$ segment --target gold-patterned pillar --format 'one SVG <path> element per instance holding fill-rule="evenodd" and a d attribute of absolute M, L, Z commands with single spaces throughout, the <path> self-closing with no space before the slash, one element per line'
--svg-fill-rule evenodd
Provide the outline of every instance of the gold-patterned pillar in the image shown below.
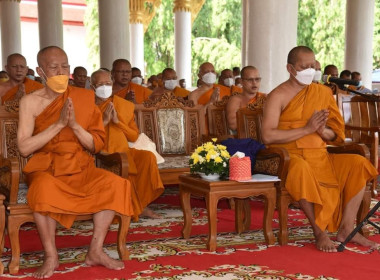
<path fill-rule="evenodd" d="M 145 73 L 144 64 L 144 29 L 143 22 L 145 7 L 145 0 L 129 0 L 129 20 L 130 26 L 129 24 L 130 32 L 130 51 L 131 53 L 130 60 L 132 67 L 136 67 L 140 69 L 143 77 Z"/>
<path fill-rule="evenodd" d="M 0 13 L 1 35 L 1 43 L 2 65 L 3 70 L 6 63 L 7 57 L 13 53 L 21 53 L 21 33 L 20 10 L 19 6 L 20 4 L 20 0 L 0 0 Z"/>
<path fill-rule="evenodd" d="M 174 28 L 175 34 L 175 70 L 176 70 L 178 79 L 185 79 L 187 85 L 192 85 L 191 74 L 191 8 L 192 0 L 174 0 L 174 7 L 173 11 L 175 15 L 175 24 Z"/>

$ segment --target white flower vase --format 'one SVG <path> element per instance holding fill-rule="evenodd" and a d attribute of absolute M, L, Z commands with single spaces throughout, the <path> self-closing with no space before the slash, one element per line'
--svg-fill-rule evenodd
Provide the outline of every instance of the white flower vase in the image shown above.
<path fill-rule="evenodd" d="M 220 179 L 220 175 L 219 174 L 215 174 L 215 173 L 207 175 L 204 173 L 199 173 L 199 175 L 200 175 L 202 179 L 210 181 L 215 181 Z"/>

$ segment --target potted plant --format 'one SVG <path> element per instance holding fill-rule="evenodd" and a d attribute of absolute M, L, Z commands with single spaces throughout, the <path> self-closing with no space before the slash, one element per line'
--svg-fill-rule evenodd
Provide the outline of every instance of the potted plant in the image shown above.
<path fill-rule="evenodd" d="M 189 161 L 190 169 L 191 173 L 195 173 L 199 174 L 202 178 L 210 180 L 215 180 L 221 177 L 227 177 L 229 170 L 229 163 L 230 155 L 224 145 L 216 144 L 217 139 L 213 137 L 212 142 L 207 142 L 196 148 L 192 154 Z"/>

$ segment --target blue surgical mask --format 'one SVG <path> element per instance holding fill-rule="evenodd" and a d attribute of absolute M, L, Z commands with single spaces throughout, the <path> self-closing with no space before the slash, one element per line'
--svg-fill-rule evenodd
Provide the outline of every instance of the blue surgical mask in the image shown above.
<path fill-rule="evenodd" d="M 26 77 L 32 80 L 35 80 L 35 76 L 31 75 L 27 75 Z"/>
<path fill-rule="evenodd" d="M 361 87 L 363 85 L 362 81 L 359 81 L 358 87 Z"/>

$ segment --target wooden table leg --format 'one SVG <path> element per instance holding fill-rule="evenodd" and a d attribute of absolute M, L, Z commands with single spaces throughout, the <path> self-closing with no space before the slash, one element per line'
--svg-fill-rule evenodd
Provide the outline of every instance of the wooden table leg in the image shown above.
<path fill-rule="evenodd" d="M 5 222 L 5 208 L 3 204 L 3 200 L 6 198 L 2 195 L 0 195 L 0 240 L 1 244 L 0 249 L 1 247 L 0 256 L 1 256 L 4 248 Z M 4 270 L 4 266 L 2 262 L 0 260 L 0 275 L 3 274 Z"/>
<path fill-rule="evenodd" d="M 251 215 L 250 210 L 249 199 L 241 199 L 235 198 L 235 228 L 236 232 L 240 234 L 241 233 L 248 230 L 250 226 Z"/>
<path fill-rule="evenodd" d="M 263 222 L 264 236 L 267 243 L 267 244 L 272 245 L 274 244 L 274 237 L 272 227 L 272 221 L 275 207 L 276 195 L 276 191 L 275 189 L 271 189 L 266 192 L 265 198 L 265 202 L 264 217 Z"/>
<path fill-rule="evenodd" d="M 208 215 L 209 229 L 209 234 L 207 244 L 207 249 L 210 251 L 215 251 L 217 246 L 216 238 L 217 232 L 217 207 L 218 199 L 213 195 L 209 193 L 206 197 L 207 211 Z"/>
<path fill-rule="evenodd" d="M 192 224 L 192 216 L 190 202 L 190 193 L 188 190 L 184 190 L 180 185 L 180 201 L 184 216 L 184 225 L 182 230 L 182 234 L 183 238 L 188 239 L 190 236 Z"/>

